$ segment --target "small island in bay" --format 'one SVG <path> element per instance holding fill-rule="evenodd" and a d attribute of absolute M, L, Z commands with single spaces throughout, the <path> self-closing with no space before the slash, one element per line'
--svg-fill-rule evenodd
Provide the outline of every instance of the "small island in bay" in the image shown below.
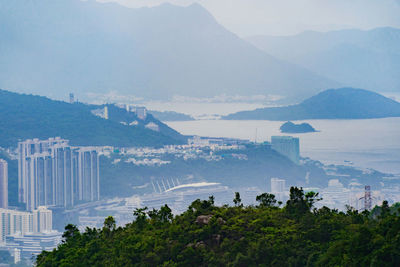
<path fill-rule="evenodd" d="M 290 121 L 289 121 L 285 123 L 280 127 L 280 131 L 283 133 L 301 133 L 316 132 L 316 131 L 310 124 L 306 123 L 296 124 Z"/>

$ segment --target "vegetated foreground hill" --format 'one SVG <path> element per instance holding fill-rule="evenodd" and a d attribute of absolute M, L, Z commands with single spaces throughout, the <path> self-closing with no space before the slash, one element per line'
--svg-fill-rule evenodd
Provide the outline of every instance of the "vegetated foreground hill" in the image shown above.
<path fill-rule="evenodd" d="M 293 36 L 256 36 L 248 38 L 247 40 L 264 51 L 278 58 L 304 67 L 314 72 L 349 86 L 382 92 L 399 91 L 400 85 L 400 77 L 399 73 L 400 65 L 400 29 L 386 27 L 384 28 L 378 28 L 366 31 L 353 29 L 327 32 L 317 32 L 309 31 Z"/>
<path fill-rule="evenodd" d="M 245 120 L 249 119 L 262 120 L 293 120 L 316 119 L 362 119 L 375 118 L 396 117 L 400 117 L 400 103 L 376 93 L 362 89 L 348 88 L 341 88 L 339 89 L 330 89 L 322 92 L 296 105 L 282 107 L 264 108 L 258 109 L 251 111 L 243 111 L 225 116 L 224 119 L 230 119 Z"/>
<path fill-rule="evenodd" d="M 257 95 L 277 94 L 285 96 L 309 96 L 322 89 L 340 85 L 339 84 L 295 65 L 279 60 L 267 54 L 223 28 L 202 5 L 194 4 L 187 7 L 182 7 L 165 4 L 157 7 L 133 9 L 113 3 L 100 3 L 96 1 L 64 0 L 20 0 L 16 1 L 0 0 L 0 72 L 0 87 L 57 98 L 65 96 L 70 92 L 75 92 L 82 99 L 88 92 L 99 93 L 107 93 L 112 90 L 121 94 L 157 98 L 167 98 L 177 95 L 200 97 L 208 97 L 222 94 L 235 95 Z"/>
<path fill-rule="evenodd" d="M 99 145 L 122 146 L 158 146 L 166 144 L 179 144 L 184 142 L 184 137 L 167 126 L 156 120 L 150 116 L 141 125 L 133 126 L 127 126 L 112 120 L 107 120 L 97 117 L 91 113 L 92 109 L 98 108 L 98 106 L 92 106 L 79 103 L 70 104 L 65 102 L 51 100 L 47 98 L 38 96 L 18 94 L 7 91 L 0 90 L 0 147 L 15 147 L 18 141 L 33 138 L 45 139 L 57 136 L 70 140 L 72 145 Z M 152 121 L 160 126 L 160 132 L 155 131 L 145 128 L 143 124 Z M 111 118 L 114 113 L 110 109 L 110 114 Z"/>
<path fill-rule="evenodd" d="M 258 266 L 400 266 L 400 218 L 385 202 L 372 213 L 367 211 L 360 213 L 350 208 L 346 213 L 324 207 L 320 209 L 313 209 L 313 205 L 318 199 L 318 195 L 312 192 L 305 194 L 302 189 L 293 186 L 290 190 L 290 198 L 283 208 L 277 207 L 274 196 L 266 193 L 257 196 L 258 206 L 242 206 L 239 194 L 235 194 L 234 207 L 225 206 L 219 207 L 215 206 L 213 196 L 206 200 L 195 200 L 182 215 L 173 216 L 170 208 L 166 205 L 157 210 L 136 209 L 133 213 L 136 218 L 132 223 L 117 228 L 113 217 L 106 218 L 102 229 L 87 228 L 82 234 L 74 225 L 68 225 L 64 234 L 64 243 L 51 252 L 42 252 L 36 259 L 36 266 Z"/>

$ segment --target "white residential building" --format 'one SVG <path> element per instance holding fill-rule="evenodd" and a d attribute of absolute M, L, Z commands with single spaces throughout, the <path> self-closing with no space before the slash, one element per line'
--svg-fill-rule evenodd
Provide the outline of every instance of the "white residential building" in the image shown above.
<path fill-rule="evenodd" d="M 19 201 L 26 204 L 26 209 L 31 212 L 41 206 L 58 206 L 68 208 L 72 207 L 79 202 L 85 202 L 99 200 L 100 196 L 99 189 L 99 156 L 96 148 L 92 147 L 73 147 L 69 146 L 68 141 L 58 137 L 42 141 L 37 139 L 29 140 L 18 143 L 18 175 Z"/>
<path fill-rule="evenodd" d="M 0 243 L 4 244 L 7 236 L 16 235 L 23 236 L 27 234 L 47 233 L 52 231 L 52 211 L 47 209 L 46 207 L 40 207 L 32 212 L 26 212 L 14 210 L 6 209 L 0 209 Z"/>
<path fill-rule="evenodd" d="M 286 180 L 277 178 L 271 178 L 271 193 L 282 193 L 286 191 Z"/>
<path fill-rule="evenodd" d="M 274 195 L 277 200 L 282 201 L 286 200 L 288 193 L 286 189 L 286 180 L 278 178 L 271 178 L 271 193 Z"/>
<path fill-rule="evenodd" d="M 1 159 L 0 160 L 0 208 L 8 208 L 8 165 L 6 161 Z"/>

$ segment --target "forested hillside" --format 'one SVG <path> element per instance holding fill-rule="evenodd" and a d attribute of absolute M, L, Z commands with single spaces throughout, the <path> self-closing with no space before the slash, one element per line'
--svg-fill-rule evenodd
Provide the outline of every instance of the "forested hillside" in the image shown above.
<path fill-rule="evenodd" d="M 115 221 L 111 216 L 107 218 L 102 229 L 87 229 L 82 233 L 73 225 L 68 225 L 64 234 L 64 241 L 54 252 L 44 252 L 37 257 L 37 266 L 400 266 L 400 217 L 392 212 L 386 201 L 373 215 L 367 211 L 360 213 L 350 208 L 344 213 L 324 207 L 320 209 L 313 208 L 313 204 L 318 200 L 318 194 L 311 192 L 305 194 L 301 188 L 291 187 L 290 198 L 284 207 L 277 203 L 273 195 L 267 193 L 257 196 L 258 206 L 242 206 L 239 193 L 235 193 L 234 206 L 215 207 L 213 196 L 206 200 L 195 200 L 182 215 L 173 216 L 169 207 L 165 206 L 158 210 L 137 209 L 133 212 L 136 218 L 133 222 L 123 227 L 116 228 Z"/>
<path fill-rule="evenodd" d="M 123 110 L 110 105 L 109 109 L 110 119 L 107 120 L 97 117 L 90 112 L 92 110 L 100 107 L 81 103 L 76 103 L 72 104 L 60 101 L 55 101 L 44 97 L 31 95 L 19 94 L 3 90 L 0 90 L 0 147 L 15 147 L 18 141 L 33 138 L 45 139 L 57 136 L 70 140 L 72 145 L 82 145 L 86 146 L 95 145 L 126 146 L 158 146 L 170 144 L 180 144 L 185 142 L 185 137 L 149 115 L 145 121 L 140 121 L 132 112 L 129 118 Z M 122 117 L 131 121 L 138 120 L 138 125 L 134 126 L 122 125 L 118 119 L 113 117 L 119 115 L 118 111 L 125 114 Z M 145 127 L 145 123 L 153 122 L 159 126 L 159 132 L 150 130 Z"/>

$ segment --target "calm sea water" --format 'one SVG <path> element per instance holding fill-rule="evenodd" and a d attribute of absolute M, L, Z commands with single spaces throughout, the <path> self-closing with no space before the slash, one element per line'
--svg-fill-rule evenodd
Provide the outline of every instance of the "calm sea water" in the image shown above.
<path fill-rule="evenodd" d="M 303 121 L 309 123 L 320 132 L 300 134 L 291 134 L 300 138 L 301 155 L 307 157 L 326 163 L 343 164 L 345 160 L 353 162 L 355 166 L 365 168 L 372 168 L 385 172 L 396 173 L 400 173 L 400 118 L 387 118 L 383 119 L 347 120 L 311 120 Z M 253 121 L 201 120 L 197 121 L 177 122 L 166 122 L 170 126 L 183 134 L 216 137 L 227 137 L 254 140 L 258 142 L 269 141 L 272 135 L 286 135 L 280 133 L 279 128 L 283 122 L 275 121 Z"/>

